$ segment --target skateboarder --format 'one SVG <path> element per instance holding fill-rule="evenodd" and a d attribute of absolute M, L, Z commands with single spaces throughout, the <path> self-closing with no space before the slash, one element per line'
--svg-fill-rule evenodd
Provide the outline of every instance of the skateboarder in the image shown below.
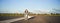
<path fill-rule="evenodd" d="M 28 18 L 28 10 L 26 9 L 24 13 L 25 13 L 24 17 L 27 18 L 25 20 L 29 19 Z"/>

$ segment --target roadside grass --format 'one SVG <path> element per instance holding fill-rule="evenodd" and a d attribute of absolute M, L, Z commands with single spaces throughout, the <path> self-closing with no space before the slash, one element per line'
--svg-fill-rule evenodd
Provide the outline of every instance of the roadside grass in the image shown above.
<path fill-rule="evenodd" d="M 28 14 L 31 16 L 60 16 L 60 14 Z"/>
<path fill-rule="evenodd" d="M 24 16 L 24 14 L 11 14 L 9 13 L 10 14 L 6 13 L 1 14 L 0 12 L 0 16 Z"/>
<path fill-rule="evenodd" d="M 60 14 L 29 14 L 27 15 L 34 16 L 60 16 Z M 25 15 L 23 14 L 5 14 L 7 13 L 1 14 L 0 12 L 0 16 L 21 16 L 21 17 Z"/>

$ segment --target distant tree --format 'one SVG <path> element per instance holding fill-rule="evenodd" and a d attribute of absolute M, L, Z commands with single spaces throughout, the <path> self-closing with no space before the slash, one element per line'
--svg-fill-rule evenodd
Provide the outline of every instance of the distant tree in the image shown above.
<path fill-rule="evenodd" d="M 56 8 L 53 9 L 54 13 L 59 13 L 60 11 L 60 9 L 54 9 Z"/>

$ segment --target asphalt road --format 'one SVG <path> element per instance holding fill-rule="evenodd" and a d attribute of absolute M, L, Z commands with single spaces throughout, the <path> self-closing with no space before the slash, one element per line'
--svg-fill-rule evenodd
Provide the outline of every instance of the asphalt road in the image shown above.
<path fill-rule="evenodd" d="M 21 20 L 13 22 L 11 23 L 60 23 L 60 16 L 36 16 L 27 20 Z"/>
<path fill-rule="evenodd" d="M 19 16 L 0 16 L 0 21 L 2 21 L 11 19 L 18 18 L 22 18 Z"/>

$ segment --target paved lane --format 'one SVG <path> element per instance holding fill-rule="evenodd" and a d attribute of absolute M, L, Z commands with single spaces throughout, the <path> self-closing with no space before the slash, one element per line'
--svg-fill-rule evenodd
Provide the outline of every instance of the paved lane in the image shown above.
<path fill-rule="evenodd" d="M 0 16 L 0 21 L 12 19 L 17 18 L 21 18 L 21 16 Z"/>
<path fill-rule="evenodd" d="M 14 22 L 11 23 L 59 23 L 60 19 L 59 20 L 60 17 L 58 16 L 36 16 L 27 20 L 21 20 Z"/>
<path fill-rule="evenodd" d="M 41 16 L 37 16 L 32 18 L 31 18 L 27 20 L 22 20 L 14 22 L 11 23 L 48 23 L 48 22 L 46 18 L 42 16 L 40 17 Z"/>
<path fill-rule="evenodd" d="M 11 19 L 0 21 L 0 23 L 9 23 L 21 20 L 25 19 L 28 20 L 26 19 L 27 17 L 20 17 L 22 18 L 17 18 Z M 28 19 L 32 17 L 34 16 L 29 16 L 28 15 Z"/>

